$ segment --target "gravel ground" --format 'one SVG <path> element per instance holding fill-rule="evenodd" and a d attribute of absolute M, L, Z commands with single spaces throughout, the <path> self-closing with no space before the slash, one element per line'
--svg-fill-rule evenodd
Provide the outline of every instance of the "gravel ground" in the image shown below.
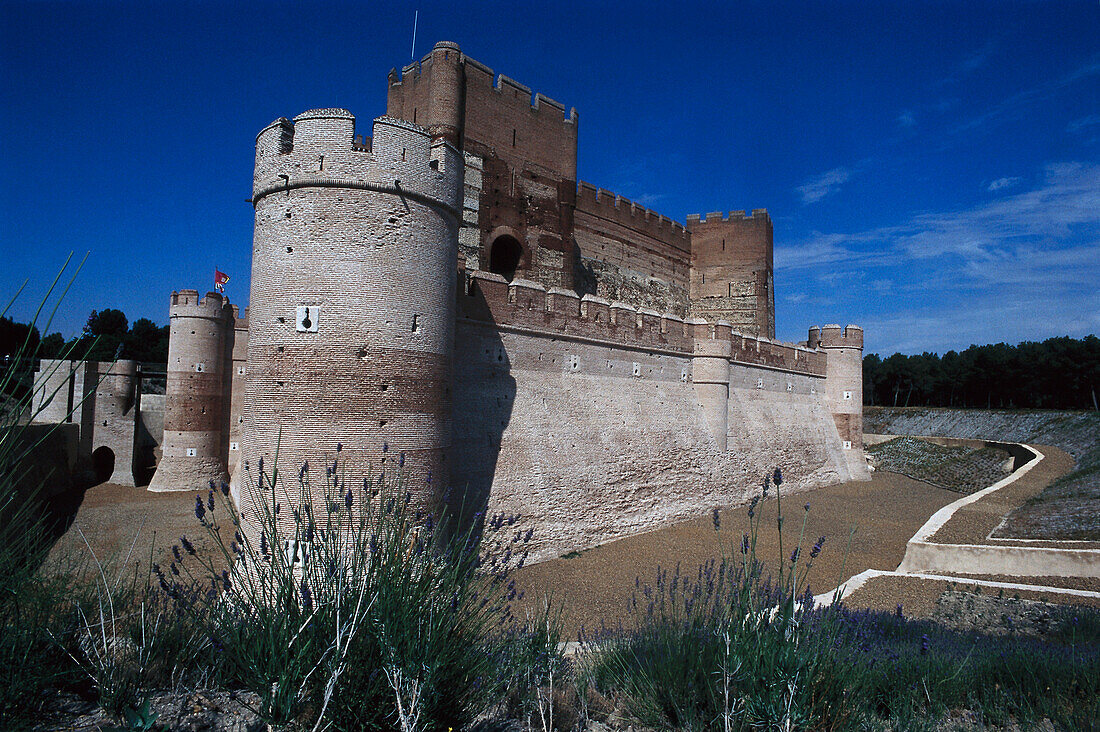
<path fill-rule="evenodd" d="M 963 579 L 958 582 L 931 580 L 900 576 L 884 576 L 871 579 L 862 587 L 844 599 L 849 607 L 868 608 L 885 611 L 892 611 L 902 603 L 904 615 L 911 617 L 926 618 L 933 616 L 940 597 L 947 591 L 958 589 L 986 596 L 997 597 L 998 589 L 967 584 Z M 1004 596 L 1057 604 L 1067 604 L 1100 607 L 1100 600 L 1076 597 L 1036 590 L 1004 590 Z"/>
<path fill-rule="evenodd" d="M 960 509 L 930 539 L 935 542 L 957 544 L 985 543 L 988 536 L 1001 522 L 1003 517 L 1038 494 L 1054 480 L 1074 469 L 1073 457 L 1056 447 L 1031 445 L 1044 455 L 1044 459 L 1016 481 Z"/>
<path fill-rule="evenodd" d="M 738 542 L 746 527 L 746 508 L 742 507 L 721 511 L 721 535 L 716 535 L 710 515 L 645 534 L 629 537 L 586 551 L 572 558 L 553 560 L 525 568 L 516 574 L 517 585 L 526 592 L 524 606 L 516 614 L 523 618 L 523 610 L 530 612 L 547 593 L 563 606 L 567 640 L 573 638 L 580 627 L 595 628 L 602 622 L 613 626 L 626 617 L 625 608 L 633 590 L 636 576 L 652 584 L 657 566 L 673 571 L 678 562 L 686 573 L 694 575 L 698 566 Z M 825 548 L 813 566 L 808 583 L 815 592 L 825 592 L 851 576 L 866 569 L 894 570 L 903 559 L 906 542 L 937 509 L 957 499 L 959 494 L 891 473 L 875 473 L 871 482 L 855 482 L 817 489 L 782 502 L 785 519 L 783 553 L 787 556 L 798 540 L 804 515 L 807 519 L 804 552 L 821 534 L 826 536 Z M 768 500 L 760 506 L 761 528 L 757 554 L 771 569 L 777 566 L 779 551 L 775 500 Z M 856 527 L 848 552 L 849 530 Z M 808 501 L 812 505 L 808 514 L 802 506 Z"/>
<path fill-rule="evenodd" d="M 1100 578 L 1078 577 L 1048 577 L 1034 576 L 1020 577 L 1005 575 L 978 575 L 957 573 L 952 573 L 952 577 L 959 577 L 961 582 L 968 580 L 980 580 L 1031 585 L 1096 592 L 1100 592 Z"/>

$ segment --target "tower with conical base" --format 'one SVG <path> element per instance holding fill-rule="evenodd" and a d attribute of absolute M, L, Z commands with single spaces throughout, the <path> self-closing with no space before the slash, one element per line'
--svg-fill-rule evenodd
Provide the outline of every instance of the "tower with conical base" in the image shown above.
<path fill-rule="evenodd" d="M 232 310 L 227 300 L 217 293 L 209 293 L 201 300 L 197 290 L 182 290 L 171 294 L 169 356 L 167 371 L 162 457 L 149 487 L 150 491 L 162 491 L 206 489 L 212 480 L 217 484 L 228 480 L 227 463 L 227 391 L 230 361 L 226 353 L 227 336 L 233 329 Z"/>
<path fill-rule="evenodd" d="M 852 475 L 865 477 L 868 471 L 863 449 L 862 426 L 862 373 L 863 329 L 856 325 L 849 325 L 844 328 L 836 324 L 829 324 L 822 327 L 813 326 L 809 329 L 807 345 L 812 348 L 819 348 L 826 352 L 826 399 L 831 409 Z"/>
<path fill-rule="evenodd" d="M 443 135 L 436 139 L 415 124 L 385 117 L 374 120 L 372 139 L 365 143 L 355 141 L 355 118 L 343 109 L 318 109 L 272 123 L 257 137 L 254 188 L 255 220 L 248 339 L 248 378 L 245 385 L 241 455 L 234 491 L 245 510 L 253 499 L 261 457 L 267 474 L 278 464 L 285 483 L 296 484 L 300 470 L 309 462 L 313 485 L 320 483 L 339 442 L 349 475 L 372 469 L 376 476 L 384 456 L 404 453 L 407 484 L 421 506 L 433 507 L 448 476 L 447 455 L 451 439 L 451 379 L 454 330 L 457 240 L 463 176 L 463 157 Z"/>

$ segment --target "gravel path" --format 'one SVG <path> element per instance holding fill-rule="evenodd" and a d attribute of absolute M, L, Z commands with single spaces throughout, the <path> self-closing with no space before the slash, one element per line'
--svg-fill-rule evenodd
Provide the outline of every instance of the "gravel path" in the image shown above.
<path fill-rule="evenodd" d="M 953 544 L 987 544 L 986 537 L 999 525 L 1004 517 L 1031 498 L 1037 495 L 1054 480 L 1073 469 L 1074 463 L 1073 457 L 1056 447 L 1031 445 L 1044 455 L 1044 459 L 1014 482 L 960 509 L 929 539 L 934 542 Z"/>

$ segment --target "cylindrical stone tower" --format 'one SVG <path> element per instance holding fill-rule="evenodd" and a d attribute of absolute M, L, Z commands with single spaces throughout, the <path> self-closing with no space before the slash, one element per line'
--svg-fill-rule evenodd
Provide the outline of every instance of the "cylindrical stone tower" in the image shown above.
<path fill-rule="evenodd" d="M 119 485 L 130 486 L 136 485 L 133 466 L 135 451 L 136 429 L 136 417 L 140 404 L 138 365 L 134 360 L 118 360 L 114 362 L 99 362 L 95 371 L 98 381 L 95 386 L 94 403 L 94 424 L 92 432 L 91 453 L 95 463 L 97 451 L 106 447 L 113 455 L 113 471 L 108 481 Z"/>
<path fill-rule="evenodd" d="M 248 318 L 247 309 L 241 313 L 236 306 L 232 306 L 233 324 L 231 331 L 232 341 L 226 348 L 228 371 L 230 380 L 229 393 L 228 434 L 228 467 L 231 477 L 235 476 L 239 464 L 241 433 L 243 422 L 244 385 L 247 377 Z"/>
<path fill-rule="evenodd" d="M 444 139 L 459 148 L 460 142 L 460 133 L 463 122 L 463 73 L 460 47 L 455 42 L 441 41 L 435 45 L 431 53 L 431 82 L 429 90 L 427 129 L 433 140 Z"/>
<path fill-rule="evenodd" d="M 689 319 L 694 332 L 694 355 L 692 363 L 693 381 L 698 402 L 703 410 L 709 431 L 715 439 L 720 450 L 726 451 L 728 440 L 729 379 L 729 361 L 732 351 L 731 324 L 721 321 L 712 325 L 701 319 Z"/>
<path fill-rule="evenodd" d="M 823 349 L 827 355 L 826 378 L 826 396 L 830 404 L 838 432 L 846 450 L 850 450 L 856 458 L 848 461 L 856 467 L 862 467 L 862 472 L 866 472 L 862 438 L 862 366 L 863 332 L 859 326 L 849 325 L 842 330 L 838 324 L 828 324 L 819 330 L 815 327 L 809 330 L 808 346 Z"/>
<path fill-rule="evenodd" d="M 218 483 L 228 480 L 227 463 L 227 404 L 229 383 L 225 350 L 228 331 L 232 329 L 232 312 L 228 302 L 216 293 L 209 293 L 201 300 L 197 290 L 182 290 L 171 294 L 170 327 L 162 457 L 148 490 L 161 491 L 206 489 L 211 481 Z"/>
<path fill-rule="evenodd" d="M 281 119 L 258 134 L 254 186 L 255 219 L 241 464 L 235 489 L 243 507 L 249 504 L 261 456 L 266 474 L 274 468 L 277 445 L 279 470 L 292 497 L 301 467 L 309 460 L 314 486 L 323 481 L 325 461 L 335 456 L 337 442 L 349 476 L 377 474 L 386 449 L 393 461 L 404 452 L 407 484 L 422 506 L 434 506 L 447 478 L 447 454 L 451 438 L 451 387 L 458 223 L 461 209 L 463 159 L 453 145 L 408 122 L 385 117 L 374 120 L 371 152 L 352 146 L 356 119 L 344 109 L 319 109 L 299 115 L 293 125 Z"/>

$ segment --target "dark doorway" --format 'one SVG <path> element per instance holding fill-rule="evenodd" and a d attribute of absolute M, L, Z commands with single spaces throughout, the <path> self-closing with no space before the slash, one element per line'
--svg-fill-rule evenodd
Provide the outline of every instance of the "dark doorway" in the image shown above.
<path fill-rule="evenodd" d="M 507 235 L 503 235 L 494 240 L 491 246 L 490 257 L 490 271 L 501 275 L 510 282 L 515 276 L 522 253 L 522 247 L 516 239 Z"/>
<path fill-rule="evenodd" d="M 112 450 L 106 446 L 102 446 L 93 451 L 91 458 L 93 471 L 99 483 L 105 482 L 110 478 L 114 471 L 115 461 L 115 456 Z"/>

